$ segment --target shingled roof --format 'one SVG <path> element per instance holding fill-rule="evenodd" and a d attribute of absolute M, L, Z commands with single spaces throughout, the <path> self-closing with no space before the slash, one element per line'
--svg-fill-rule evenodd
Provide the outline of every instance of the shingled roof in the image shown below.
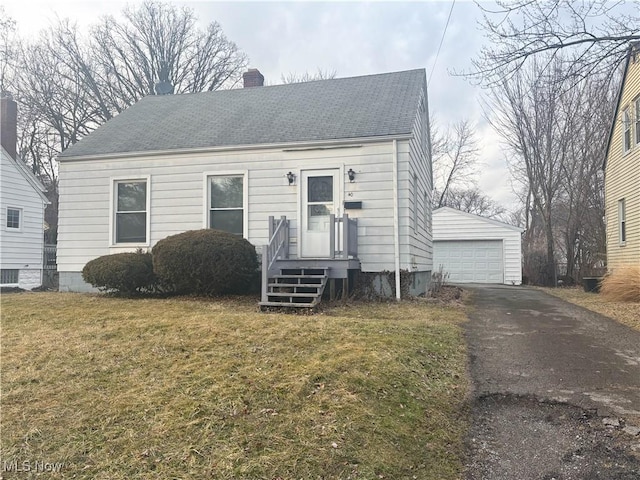
<path fill-rule="evenodd" d="M 115 117 L 61 154 L 60 159 L 128 153 L 168 151 L 214 147 L 276 144 L 409 134 L 418 108 L 422 88 L 426 85 L 425 69 L 300 83 L 178 95 L 148 96 Z"/>

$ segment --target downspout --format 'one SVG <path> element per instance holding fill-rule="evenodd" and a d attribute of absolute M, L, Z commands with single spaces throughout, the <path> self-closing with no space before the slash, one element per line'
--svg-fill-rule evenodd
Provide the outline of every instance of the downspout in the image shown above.
<path fill-rule="evenodd" d="M 393 139 L 393 200 L 394 206 L 393 210 L 394 224 L 394 245 L 395 267 L 395 282 L 396 300 L 401 300 L 401 289 L 400 266 L 400 253 L 399 230 L 399 208 L 398 185 L 398 153 L 397 140 Z"/>

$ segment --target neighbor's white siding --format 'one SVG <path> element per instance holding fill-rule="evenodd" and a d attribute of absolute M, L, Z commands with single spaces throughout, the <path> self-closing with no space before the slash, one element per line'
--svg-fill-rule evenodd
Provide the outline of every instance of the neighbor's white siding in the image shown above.
<path fill-rule="evenodd" d="M 343 177 L 341 197 L 346 201 L 362 201 L 362 209 L 346 211 L 353 218 L 358 218 L 359 257 L 364 271 L 394 270 L 392 164 L 392 141 L 386 141 L 347 147 L 289 151 L 280 148 L 167 155 L 104 160 L 62 161 L 60 165 L 60 203 L 57 262 L 59 272 L 80 272 L 88 261 L 102 255 L 135 249 L 130 247 L 110 247 L 110 194 L 114 178 L 125 179 L 149 178 L 150 212 L 150 235 L 147 247 L 151 247 L 162 238 L 191 229 L 205 228 L 206 201 L 203 180 L 205 172 L 247 172 L 248 189 L 248 240 L 258 247 L 268 242 L 268 217 L 285 215 L 291 220 L 292 256 L 297 256 L 297 233 L 299 213 L 299 179 L 301 169 L 340 168 Z M 296 184 L 289 186 L 286 175 L 290 171 L 296 174 Z M 346 172 L 351 168 L 356 171 L 356 180 L 350 183 Z M 409 149 L 405 142 L 404 152 Z"/>
<path fill-rule="evenodd" d="M 2 269 L 19 270 L 19 279 L 18 286 L 25 289 L 31 289 L 42 285 L 42 275 L 44 236 L 44 201 L 40 194 L 19 169 L 15 162 L 4 150 L 0 148 L 0 264 Z M 17 230 L 7 228 L 7 207 L 19 209 L 21 213 L 21 228 Z"/>
<path fill-rule="evenodd" d="M 521 284 L 522 276 L 521 253 L 521 229 L 501 222 L 462 212 L 446 207 L 433 211 L 433 241 L 454 240 L 501 240 L 503 245 L 504 284 Z"/>

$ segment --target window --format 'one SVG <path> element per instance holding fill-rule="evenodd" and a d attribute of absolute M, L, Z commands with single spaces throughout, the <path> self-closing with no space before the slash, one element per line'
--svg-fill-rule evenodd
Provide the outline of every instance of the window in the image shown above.
<path fill-rule="evenodd" d="M 640 97 L 635 100 L 635 142 L 636 144 L 640 144 Z"/>
<path fill-rule="evenodd" d="M 429 231 L 430 229 L 429 215 L 430 209 L 430 203 L 429 199 L 428 194 L 429 193 L 425 192 L 424 197 L 424 221 L 425 231 Z"/>
<path fill-rule="evenodd" d="M 625 199 L 621 199 L 618 203 L 618 212 L 619 234 L 619 243 L 621 246 L 626 244 L 626 220 L 625 203 Z"/>
<path fill-rule="evenodd" d="M 622 113 L 623 129 L 623 152 L 629 151 L 631 147 L 631 121 L 630 114 L 628 106 Z"/>
<path fill-rule="evenodd" d="M 19 269 L 0 269 L 0 284 L 6 285 L 9 284 L 18 284 L 19 278 Z"/>
<path fill-rule="evenodd" d="M 244 232 L 244 175 L 222 175 L 218 176 L 209 176 L 209 228 L 225 231 L 242 236 Z"/>
<path fill-rule="evenodd" d="M 147 180 L 126 180 L 126 181 L 115 181 L 115 243 L 147 243 L 147 211 L 148 207 Z"/>
<path fill-rule="evenodd" d="M 16 208 L 8 207 L 6 211 L 6 226 L 8 229 L 19 230 L 21 229 L 21 209 Z"/>

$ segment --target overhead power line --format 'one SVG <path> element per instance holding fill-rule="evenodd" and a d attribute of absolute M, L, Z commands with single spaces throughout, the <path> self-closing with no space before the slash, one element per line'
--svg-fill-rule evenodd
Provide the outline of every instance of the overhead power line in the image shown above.
<path fill-rule="evenodd" d="M 436 55 L 432 69 L 429 76 L 428 84 L 430 84 L 431 79 L 434 72 L 435 68 L 439 55 L 448 27 L 452 14 L 452 13 L 456 0 L 453 0 L 451 6 L 445 26 Z"/>

